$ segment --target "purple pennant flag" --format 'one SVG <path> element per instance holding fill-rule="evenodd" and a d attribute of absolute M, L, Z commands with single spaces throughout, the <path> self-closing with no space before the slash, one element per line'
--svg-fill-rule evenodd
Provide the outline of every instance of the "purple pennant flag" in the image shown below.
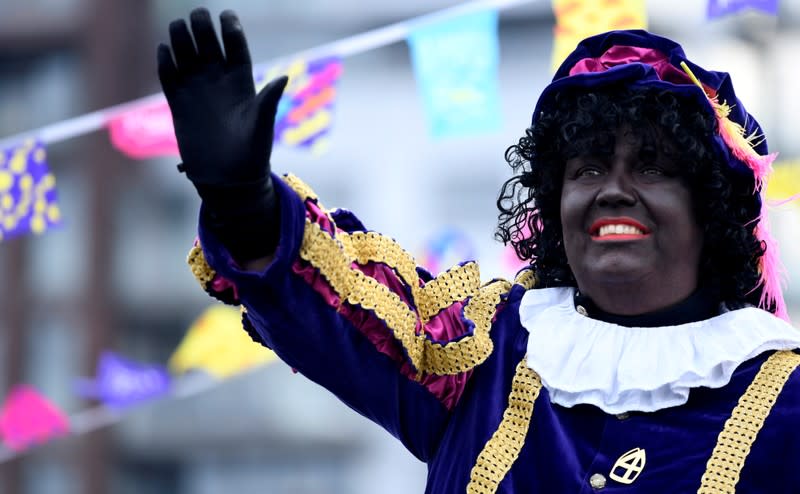
<path fill-rule="evenodd" d="M 46 160 L 46 151 L 40 142 L 29 141 L 8 149 L 0 150 L 0 240 L 31 232 L 39 234 L 48 228 L 60 223 L 61 215 L 58 207 L 54 176 L 49 172 Z"/>
<path fill-rule="evenodd" d="M 760 10 L 773 15 L 778 15 L 778 0 L 709 0 L 707 11 L 707 19 L 713 19 L 725 15 L 735 13 L 744 9 L 750 8 Z"/>
<path fill-rule="evenodd" d="M 83 397 L 97 399 L 112 408 L 121 409 L 165 394 L 170 389 L 170 377 L 165 367 L 143 364 L 126 359 L 112 352 L 105 352 L 101 355 L 97 368 L 97 375 L 95 379 L 81 379 L 76 382 L 76 393 Z"/>

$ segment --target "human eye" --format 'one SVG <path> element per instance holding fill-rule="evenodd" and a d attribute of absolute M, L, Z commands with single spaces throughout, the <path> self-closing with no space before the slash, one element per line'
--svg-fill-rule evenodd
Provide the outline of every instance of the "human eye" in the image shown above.
<path fill-rule="evenodd" d="M 643 175 L 654 176 L 659 176 L 666 175 L 665 170 L 661 167 L 654 165 L 648 165 L 641 168 L 640 171 Z"/>
<path fill-rule="evenodd" d="M 594 177 L 602 175 L 604 168 L 602 165 L 595 163 L 587 163 L 577 169 L 575 173 L 575 177 Z"/>
<path fill-rule="evenodd" d="M 567 163 L 565 176 L 572 180 L 576 180 L 596 177 L 604 174 L 607 168 L 601 160 L 592 158 L 592 157 L 583 156 L 570 159 Z"/>
<path fill-rule="evenodd" d="M 641 175 L 649 177 L 670 177 L 675 175 L 675 170 L 662 164 L 654 163 L 646 163 L 641 165 L 638 170 Z"/>

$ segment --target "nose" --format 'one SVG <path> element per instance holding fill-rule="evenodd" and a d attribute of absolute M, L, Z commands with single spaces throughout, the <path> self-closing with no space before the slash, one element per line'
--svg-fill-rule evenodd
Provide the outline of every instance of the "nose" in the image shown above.
<path fill-rule="evenodd" d="M 631 183 L 631 178 L 627 172 L 615 166 L 606 176 L 596 197 L 596 203 L 600 206 L 610 207 L 631 206 L 635 204 L 637 199 Z"/>

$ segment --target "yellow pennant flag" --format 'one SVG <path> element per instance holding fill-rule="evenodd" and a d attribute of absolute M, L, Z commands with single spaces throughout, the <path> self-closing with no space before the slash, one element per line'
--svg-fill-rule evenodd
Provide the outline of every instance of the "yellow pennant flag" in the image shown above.
<path fill-rule="evenodd" d="M 778 202 L 786 200 L 800 194 L 800 161 L 792 161 L 790 162 L 779 162 L 774 165 L 774 170 L 769 179 L 767 187 L 766 196 L 769 201 L 774 201 Z M 795 200 L 790 203 L 796 205 L 800 204 L 800 200 Z"/>
<path fill-rule="evenodd" d="M 612 30 L 633 29 L 646 29 L 647 25 L 645 0 L 553 0 L 553 8 L 556 19 L 556 24 L 554 30 L 554 46 L 552 64 L 554 73 L 564 60 L 575 48 L 579 42 L 590 36 Z"/>
<path fill-rule="evenodd" d="M 190 327 L 183 339 L 169 360 L 170 370 L 175 373 L 182 373 L 192 369 L 202 369 L 219 378 L 227 377 L 245 370 L 278 359 L 273 352 L 252 340 L 242 326 L 242 315 L 239 309 L 221 305 L 215 305 L 210 307 L 199 316 Z"/>

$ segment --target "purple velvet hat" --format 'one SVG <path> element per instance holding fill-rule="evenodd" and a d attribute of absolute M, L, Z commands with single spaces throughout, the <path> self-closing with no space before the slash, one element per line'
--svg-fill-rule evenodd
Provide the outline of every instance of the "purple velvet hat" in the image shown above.
<path fill-rule="evenodd" d="M 716 120 L 717 126 L 712 145 L 716 153 L 736 171 L 753 177 L 756 185 L 753 194 L 761 201 L 762 210 L 756 229 L 757 238 L 766 243 L 767 249 L 760 263 L 761 308 L 775 306 L 778 317 L 788 319 L 781 288 L 782 270 L 778 259 L 777 246 L 768 229 L 765 202 L 761 195 L 777 154 L 769 154 L 766 140 L 757 121 L 749 114 L 736 96 L 730 76 L 726 72 L 709 71 L 689 61 L 680 45 L 666 38 L 642 30 L 611 31 L 588 38 L 581 42 L 559 67 L 552 81 L 541 94 L 532 117 L 532 124 L 553 105 L 557 94 L 566 90 L 588 90 L 612 84 L 662 88 L 679 94 L 685 99 L 696 102 L 699 108 L 705 108 Z"/>

